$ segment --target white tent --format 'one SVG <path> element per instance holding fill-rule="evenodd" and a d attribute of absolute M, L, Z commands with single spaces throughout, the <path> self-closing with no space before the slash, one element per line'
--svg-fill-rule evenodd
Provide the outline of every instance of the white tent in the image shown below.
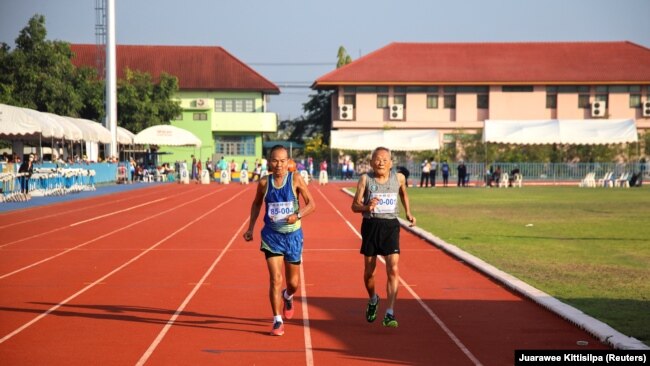
<path fill-rule="evenodd" d="M 23 108 L 2 104 L 0 104 L 0 136 L 12 136 L 31 137 L 42 132 L 41 124 L 30 114 Z"/>
<path fill-rule="evenodd" d="M 120 144 L 124 145 L 128 145 L 133 144 L 133 140 L 135 135 L 130 131 L 122 127 L 118 126 L 117 127 L 117 142 Z"/>
<path fill-rule="evenodd" d="M 488 143 L 521 144 L 527 145 L 536 144 L 572 144 L 585 145 L 630 143 L 639 141 L 635 121 L 631 119 L 603 120 L 554 120 L 486 120 L 483 132 L 483 141 Z"/>
<path fill-rule="evenodd" d="M 354 150 L 373 150 L 377 147 L 382 146 L 395 151 L 412 151 L 435 150 L 440 148 L 439 133 L 435 130 L 399 130 L 395 129 L 387 130 L 335 130 L 331 131 L 331 148 Z"/>
<path fill-rule="evenodd" d="M 135 144 L 146 144 L 166 146 L 190 146 L 201 147 L 201 140 L 191 132 L 171 125 L 156 125 L 145 129 L 135 135 L 133 140 Z"/>

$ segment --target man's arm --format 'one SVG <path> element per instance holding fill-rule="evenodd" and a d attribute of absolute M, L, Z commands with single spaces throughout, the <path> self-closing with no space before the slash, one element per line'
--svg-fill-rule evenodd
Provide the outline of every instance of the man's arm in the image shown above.
<path fill-rule="evenodd" d="M 406 180 L 403 174 L 397 172 L 397 177 L 400 185 L 399 192 L 400 198 L 404 207 L 407 220 L 412 224 L 409 226 L 415 226 L 416 222 L 415 217 L 411 214 L 410 209 L 410 204 L 406 188 Z"/>
<path fill-rule="evenodd" d="M 268 182 L 268 179 L 261 179 L 258 184 L 257 188 L 256 195 L 251 205 L 249 226 L 247 231 L 245 232 L 243 236 L 246 241 L 251 241 L 253 238 L 253 233 L 254 227 L 260 212 Z"/>
<path fill-rule="evenodd" d="M 304 180 L 300 174 L 293 174 L 293 182 L 296 189 L 296 193 L 300 196 L 302 196 L 303 201 L 306 205 L 300 209 L 300 210 L 287 218 L 287 223 L 291 224 L 295 223 L 298 219 L 301 219 L 313 212 L 315 210 L 316 206 L 312 196 Z"/>
<path fill-rule="evenodd" d="M 355 195 L 352 204 L 351 208 L 353 212 L 361 213 L 364 212 L 372 212 L 377 204 L 379 199 L 375 198 L 371 200 L 368 205 L 363 205 L 363 197 L 364 197 L 367 175 L 363 174 L 359 178 Z"/>

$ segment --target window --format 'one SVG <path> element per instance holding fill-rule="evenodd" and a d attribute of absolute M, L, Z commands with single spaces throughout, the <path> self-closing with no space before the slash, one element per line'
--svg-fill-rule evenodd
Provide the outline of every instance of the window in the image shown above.
<path fill-rule="evenodd" d="M 444 108 L 449 109 L 455 109 L 456 107 L 456 95 L 454 94 L 452 95 L 444 95 Z"/>
<path fill-rule="evenodd" d="M 578 107 L 581 108 L 590 108 L 589 95 L 590 94 L 579 94 L 578 97 Z"/>
<path fill-rule="evenodd" d="M 607 105 L 608 99 L 608 94 L 597 94 L 595 97 L 595 101 L 600 102 L 605 102 Z"/>
<path fill-rule="evenodd" d="M 215 99 L 215 112 L 254 112 L 254 99 L 243 99 L 230 98 L 226 99 Z"/>
<path fill-rule="evenodd" d="M 231 156 L 236 155 L 255 155 L 255 136 L 215 136 L 215 153 Z"/>
<path fill-rule="evenodd" d="M 558 87 L 556 86 L 547 86 L 546 89 L 546 108 L 549 109 L 556 109 L 557 107 L 557 99 Z"/>
<path fill-rule="evenodd" d="M 402 94 L 398 94 L 400 95 L 395 95 L 393 96 L 394 104 L 402 104 L 405 108 L 406 106 L 406 96 Z"/>
<path fill-rule="evenodd" d="M 351 104 L 355 106 L 356 106 L 356 96 L 354 95 L 344 95 L 343 102 L 343 104 Z"/>
<path fill-rule="evenodd" d="M 488 109 L 489 107 L 489 95 L 487 94 L 478 94 L 477 97 L 477 108 L 480 109 Z"/>
<path fill-rule="evenodd" d="M 407 92 L 407 88 L 402 86 L 397 86 L 393 87 L 394 94 L 405 94 Z"/>
<path fill-rule="evenodd" d="M 629 105 L 630 108 L 640 108 L 641 106 L 641 95 L 639 94 L 630 94 Z"/>
<path fill-rule="evenodd" d="M 193 113 L 193 120 L 196 121 L 200 121 L 207 120 L 207 113 L 203 112 L 196 112 L 198 113 Z"/>
<path fill-rule="evenodd" d="M 377 95 L 377 108 L 388 108 L 388 95 Z"/>
<path fill-rule="evenodd" d="M 533 92 L 533 86 L 527 85 L 505 85 L 507 86 L 502 86 L 502 91 L 505 92 Z"/>
<path fill-rule="evenodd" d="M 427 95 L 427 108 L 430 109 L 437 109 L 438 107 L 438 95 Z"/>

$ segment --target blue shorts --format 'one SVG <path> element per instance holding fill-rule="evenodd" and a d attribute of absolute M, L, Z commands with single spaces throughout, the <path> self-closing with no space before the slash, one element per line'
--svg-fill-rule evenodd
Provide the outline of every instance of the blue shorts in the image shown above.
<path fill-rule="evenodd" d="M 285 260 L 292 263 L 301 262 L 302 258 L 303 242 L 303 233 L 301 228 L 295 231 L 288 233 L 283 233 L 277 232 L 265 226 L 262 230 L 261 235 L 262 241 L 260 250 L 265 251 L 284 256 Z"/>

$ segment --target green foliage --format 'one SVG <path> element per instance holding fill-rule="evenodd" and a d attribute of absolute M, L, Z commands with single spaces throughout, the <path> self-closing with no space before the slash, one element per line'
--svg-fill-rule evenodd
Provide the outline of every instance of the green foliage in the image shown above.
<path fill-rule="evenodd" d="M 351 57 L 343 46 L 340 46 L 337 53 L 337 69 L 352 62 L 352 58 Z"/>
<path fill-rule="evenodd" d="M 45 18 L 41 15 L 34 15 L 17 37 L 15 50 L 11 51 L 9 46 L 4 43 L 0 44 L 0 103 L 4 103 L 67 116 L 79 117 L 91 120 L 102 121 L 105 117 L 104 102 L 105 83 L 97 74 L 95 69 L 85 67 L 75 68 L 71 61 L 73 56 L 69 44 L 64 42 L 46 40 Z M 118 80 L 118 124 L 136 133 L 149 126 L 159 124 L 168 124 L 170 120 L 181 112 L 179 103 L 171 99 L 178 90 L 178 81 L 176 77 L 166 74 L 162 74 L 158 83 L 154 84 L 150 75 L 142 73 L 127 71 L 126 80 Z"/>
<path fill-rule="evenodd" d="M 41 15 L 35 15 L 29 21 L 16 40 L 16 49 L 11 53 L 7 45 L 3 44 L 0 53 L 0 69 L 2 73 L 0 80 L 0 101 L 15 105 L 63 115 L 77 116 L 83 105 L 82 99 L 75 86 L 74 82 L 77 78 L 76 71 L 70 60 L 72 54 L 67 43 L 59 41 L 46 41 L 45 18 Z"/>
<path fill-rule="evenodd" d="M 120 120 L 120 125 L 134 133 L 137 133 L 146 128 L 153 125 L 168 124 L 170 120 L 181 112 L 179 103 L 170 100 L 171 96 L 178 90 L 178 83 L 177 78 L 168 74 L 161 74 L 159 85 L 154 85 L 150 74 L 126 69 L 126 79 L 118 81 L 118 113 Z"/>
<path fill-rule="evenodd" d="M 325 158 L 325 159 L 329 159 L 330 149 L 324 141 L 322 133 L 317 133 L 312 137 L 305 140 L 305 144 L 304 155 L 312 157 L 317 160 Z"/>

